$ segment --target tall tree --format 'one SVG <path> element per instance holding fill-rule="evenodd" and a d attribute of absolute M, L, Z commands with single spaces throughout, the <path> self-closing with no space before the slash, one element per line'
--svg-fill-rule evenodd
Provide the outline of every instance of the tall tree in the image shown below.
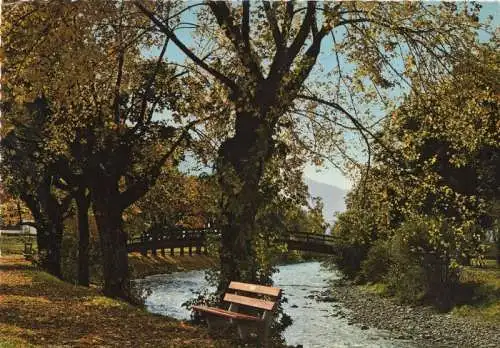
<path fill-rule="evenodd" d="M 130 205 L 145 194 L 155 182 L 165 161 L 173 156 L 183 144 L 193 123 L 178 131 L 166 122 L 158 119 L 156 115 L 174 103 L 178 96 L 178 88 L 174 83 L 176 75 L 175 69 L 163 60 L 169 41 L 164 39 L 159 57 L 144 57 L 141 51 L 158 42 L 158 37 L 151 35 L 145 17 L 139 16 L 131 4 L 114 1 L 102 1 L 97 3 L 79 2 L 63 3 L 27 3 L 12 7 L 6 13 L 6 53 L 7 95 L 12 102 L 18 103 L 44 95 L 50 104 L 51 122 L 45 125 L 45 147 L 49 153 L 66 159 L 57 163 L 67 185 L 86 197 L 81 204 L 86 205 L 89 193 L 99 232 L 104 268 L 104 294 L 111 296 L 128 297 L 128 264 L 126 244 L 127 237 L 123 229 L 122 212 Z M 80 213 L 87 214 L 84 206 Z"/>
<path fill-rule="evenodd" d="M 40 265 L 49 272 L 57 277 L 61 277 L 61 248 L 64 226 L 63 222 L 68 213 L 70 207 L 71 195 L 56 189 L 54 183 L 62 179 L 57 173 L 56 168 L 43 147 L 43 125 L 50 116 L 46 103 L 43 98 L 39 98 L 33 102 L 20 106 L 10 106 L 4 109 L 8 114 L 12 112 L 17 115 L 15 126 L 6 134 L 1 143 L 2 163 L 1 173 L 2 171 L 3 184 L 8 191 L 21 198 L 30 210 L 35 220 L 37 231 L 37 242 Z M 8 110 L 12 108 L 18 111 Z"/>
<path fill-rule="evenodd" d="M 219 1 L 209 1 L 187 5 L 177 14 L 194 13 L 196 24 L 183 19 L 181 29 L 195 27 L 197 48 L 176 33 L 178 27 L 164 11 L 164 4 L 135 1 L 136 5 L 168 39 L 175 43 L 191 62 L 193 80 L 199 90 L 208 90 L 198 100 L 198 109 L 191 104 L 185 106 L 195 113 L 213 112 L 221 115 L 206 128 L 221 136 L 216 163 L 220 184 L 225 194 L 221 257 L 222 277 L 219 290 L 223 290 L 229 280 L 255 281 L 258 269 L 252 244 L 256 214 L 262 201 L 260 185 L 267 164 L 278 150 L 301 145 L 316 160 L 335 158 L 333 152 L 346 152 L 342 136 L 350 138 L 353 130 L 358 130 L 366 142 L 370 134 L 370 121 L 360 116 L 371 105 L 388 104 L 387 93 L 393 86 L 407 84 L 409 77 L 420 76 L 420 84 L 412 87 L 418 90 L 429 80 L 446 71 L 454 57 L 451 49 L 465 50 L 473 40 L 477 22 L 477 7 L 467 6 L 459 10 L 452 4 L 337 2 L 257 2 L 243 1 L 237 4 Z M 322 45 L 331 49 L 330 59 L 336 63 L 326 75 L 322 74 L 318 62 Z M 360 109 L 358 103 L 368 106 Z"/>

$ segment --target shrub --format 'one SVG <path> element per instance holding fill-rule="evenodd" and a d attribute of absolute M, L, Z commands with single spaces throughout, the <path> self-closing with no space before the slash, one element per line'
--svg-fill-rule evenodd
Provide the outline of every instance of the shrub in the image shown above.
<path fill-rule="evenodd" d="M 364 282 L 381 282 L 386 276 L 389 270 L 391 264 L 390 245 L 389 241 L 382 240 L 378 240 L 372 246 L 367 253 L 366 258 L 362 261 L 359 279 Z"/>
<path fill-rule="evenodd" d="M 403 303 L 416 303 L 422 300 L 428 291 L 426 276 L 426 272 L 412 253 L 408 245 L 400 235 L 397 235 L 392 238 L 389 251 L 391 260 L 385 280 L 388 286 L 388 292 L 395 296 Z"/>
<path fill-rule="evenodd" d="M 431 302 L 439 308 L 446 309 L 452 305 L 453 294 L 458 280 L 458 269 L 455 262 L 448 256 L 453 252 L 447 249 L 433 248 L 429 242 L 430 236 L 430 224 L 436 225 L 434 220 L 420 220 L 407 222 L 397 230 L 390 243 L 390 254 L 391 264 L 385 280 L 390 291 L 403 302 L 410 303 L 416 303 L 425 300 Z M 447 224 L 440 224 L 441 234 L 450 234 Z"/>
<path fill-rule="evenodd" d="M 335 265 L 337 269 L 341 271 L 346 278 L 350 279 L 354 279 L 358 276 L 361 269 L 361 264 L 366 257 L 369 249 L 369 246 L 363 243 L 356 242 L 350 243 L 346 241 L 340 241 L 336 246 L 337 250 L 337 254 L 333 255 L 330 261 Z"/>
<path fill-rule="evenodd" d="M 336 248 L 338 252 L 331 258 L 331 262 L 349 279 L 354 279 L 360 274 L 362 262 L 366 259 L 369 250 L 374 241 L 381 236 L 385 236 L 386 230 L 380 230 L 377 224 L 377 216 L 367 211 L 352 209 L 338 215 L 338 219 L 332 230 L 332 235 L 337 237 Z"/>

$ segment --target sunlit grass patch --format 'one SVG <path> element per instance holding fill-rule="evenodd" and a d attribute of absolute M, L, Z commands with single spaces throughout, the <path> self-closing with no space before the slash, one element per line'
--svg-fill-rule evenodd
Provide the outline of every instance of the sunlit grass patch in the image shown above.
<path fill-rule="evenodd" d="M 39 296 L 32 296 L 10 295 L 5 295 L 7 296 L 3 296 L 4 301 L 13 303 L 18 302 L 16 303 L 21 303 L 25 305 L 44 304 L 50 304 L 53 302 L 51 301 L 45 297 Z"/>
<path fill-rule="evenodd" d="M 4 323 L 0 323 L 0 348 L 4 348 L 32 347 L 32 345 L 24 339 L 20 338 L 29 334 L 33 334 L 33 331 L 25 328 L 21 328 L 13 325 L 9 325 Z"/>
<path fill-rule="evenodd" d="M 500 267 L 497 266 L 494 260 L 487 260 L 487 262 L 483 268 L 469 267 L 465 268 L 462 273 L 460 278 L 462 282 L 471 282 L 489 284 L 493 286 L 498 289 L 500 289 Z"/>
<path fill-rule="evenodd" d="M 469 318 L 473 318 L 477 320 L 499 324 L 500 324 L 500 301 L 497 301 L 494 303 L 478 305 L 465 305 L 457 307 L 453 309 L 452 314 L 455 315 Z"/>
<path fill-rule="evenodd" d="M 129 263 L 133 279 L 154 274 L 169 273 L 178 271 L 195 270 L 205 269 L 213 267 L 217 263 L 216 259 L 210 256 L 202 255 L 195 255 L 189 256 L 187 253 L 183 256 L 178 255 L 172 256 L 167 254 L 164 256 L 159 253 L 155 256 L 150 255 L 144 256 L 139 253 L 131 253 L 129 256 Z"/>
<path fill-rule="evenodd" d="M 29 277 L 20 273 L 12 273 L 8 272 L 0 271 L 0 285 L 18 286 L 25 285 L 31 285 L 32 281 L 31 277 Z"/>
<path fill-rule="evenodd" d="M 15 338 L 11 338 L 3 337 L 5 338 L 0 338 L 0 348 L 6 348 L 33 347 L 32 345 L 21 339 Z"/>
<path fill-rule="evenodd" d="M 460 279 L 461 283 L 469 285 L 473 287 L 471 303 L 455 307 L 452 312 L 455 315 L 471 318 L 478 320 L 500 324 L 500 268 L 495 264 L 493 260 L 487 260 L 489 261 L 484 268 L 469 267 L 465 268 L 462 273 Z"/>
<path fill-rule="evenodd" d="M 129 305 L 123 302 L 105 297 L 103 296 L 89 296 L 91 297 L 86 297 L 82 299 L 82 304 L 88 306 L 97 306 L 101 308 L 124 308 L 129 307 Z"/>
<path fill-rule="evenodd" d="M 384 295 L 388 295 L 388 287 L 386 284 L 382 283 L 371 283 L 361 286 L 361 288 L 366 292 L 384 296 Z"/>

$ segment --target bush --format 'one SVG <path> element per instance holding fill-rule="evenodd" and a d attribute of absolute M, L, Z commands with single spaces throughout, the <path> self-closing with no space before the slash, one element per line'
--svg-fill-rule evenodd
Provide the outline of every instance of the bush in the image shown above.
<path fill-rule="evenodd" d="M 391 257 L 389 248 L 391 244 L 387 241 L 383 240 L 377 240 L 374 244 L 369 250 L 367 254 L 365 259 L 361 262 L 361 268 L 360 272 L 359 279 L 364 282 L 379 282 L 383 281 L 387 274 L 391 265 Z"/>
<path fill-rule="evenodd" d="M 346 278 L 351 279 L 355 279 L 359 274 L 361 270 L 361 264 L 366 257 L 369 249 L 368 245 L 357 242 L 351 243 L 345 241 L 341 241 L 336 245 L 338 252 L 337 254 L 332 256 L 331 261 L 336 267 L 337 269 L 341 271 Z"/>
<path fill-rule="evenodd" d="M 338 219 L 332 230 L 332 235 L 337 238 L 336 246 L 337 254 L 332 257 L 331 261 L 344 275 L 347 279 L 355 279 L 359 276 L 363 262 L 367 257 L 368 252 L 374 241 L 381 236 L 384 236 L 387 231 L 379 229 L 376 215 L 363 210 L 352 209 L 338 215 Z"/>
<path fill-rule="evenodd" d="M 442 309 L 448 309 L 452 304 L 453 295 L 458 279 L 458 269 L 450 257 L 451 251 L 444 249 L 434 250 L 428 243 L 429 228 L 426 221 L 412 221 L 404 224 L 391 239 L 390 252 L 391 265 L 385 278 L 389 290 L 401 301 L 407 303 L 417 303 L 425 300 L 432 303 Z M 440 227 L 446 229 L 446 225 Z"/>
<path fill-rule="evenodd" d="M 408 245 L 400 235 L 397 235 L 391 239 L 389 252 L 391 263 L 387 270 L 388 271 L 384 279 L 388 287 L 388 292 L 396 297 L 403 303 L 415 303 L 419 302 L 424 298 L 428 291 L 426 273 L 424 269 L 412 253 Z"/>

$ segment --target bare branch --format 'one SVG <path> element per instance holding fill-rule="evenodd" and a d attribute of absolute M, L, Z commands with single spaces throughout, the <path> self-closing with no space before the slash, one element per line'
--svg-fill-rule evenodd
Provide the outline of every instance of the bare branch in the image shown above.
<path fill-rule="evenodd" d="M 220 27 L 225 33 L 232 43 L 240 60 L 245 68 L 250 72 L 257 81 L 261 81 L 263 77 L 261 69 L 257 62 L 249 44 L 248 45 L 242 44 L 244 41 L 242 33 L 240 30 L 239 26 L 235 25 L 235 21 L 231 13 L 231 10 L 225 2 L 217 1 L 209 1 L 208 4 L 212 11 Z"/>
<path fill-rule="evenodd" d="M 250 49 L 250 40 L 249 36 L 250 28 L 250 1 L 248 0 L 244 0 L 242 4 L 243 10 L 242 21 L 241 30 L 244 43 L 248 48 L 246 49 Z"/>
<path fill-rule="evenodd" d="M 267 19 L 268 22 L 272 32 L 275 44 L 277 50 L 282 50 L 284 46 L 283 38 L 281 33 L 280 30 L 274 9 L 271 6 L 269 1 L 264 1 L 263 3 Z"/>
<path fill-rule="evenodd" d="M 316 20 L 315 19 L 315 13 L 316 11 L 314 2 L 310 1 L 307 5 L 307 10 L 298 33 L 297 34 L 292 44 L 288 50 L 287 58 L 288 62 L 287 66 L 290 66 L 304 44 L 307 38 L 310 31 L 312 21 Z"/>
<path fill-rule="evenodd" d="M 177 37 L 173 31 L 168 28 L 168 26 L 155 16 L 153 12 L 143 5 L 141 1 L 134 1 L 135 6 L 136 6 L 158 27 L 160 31 L 164 33 L 174 44 L 196 64 L 205 70 L 220 81 L 225 85 L 234 91 L 238 90 L 237 84 L 232 80 L 207 64 L 195 54 Z"/>

